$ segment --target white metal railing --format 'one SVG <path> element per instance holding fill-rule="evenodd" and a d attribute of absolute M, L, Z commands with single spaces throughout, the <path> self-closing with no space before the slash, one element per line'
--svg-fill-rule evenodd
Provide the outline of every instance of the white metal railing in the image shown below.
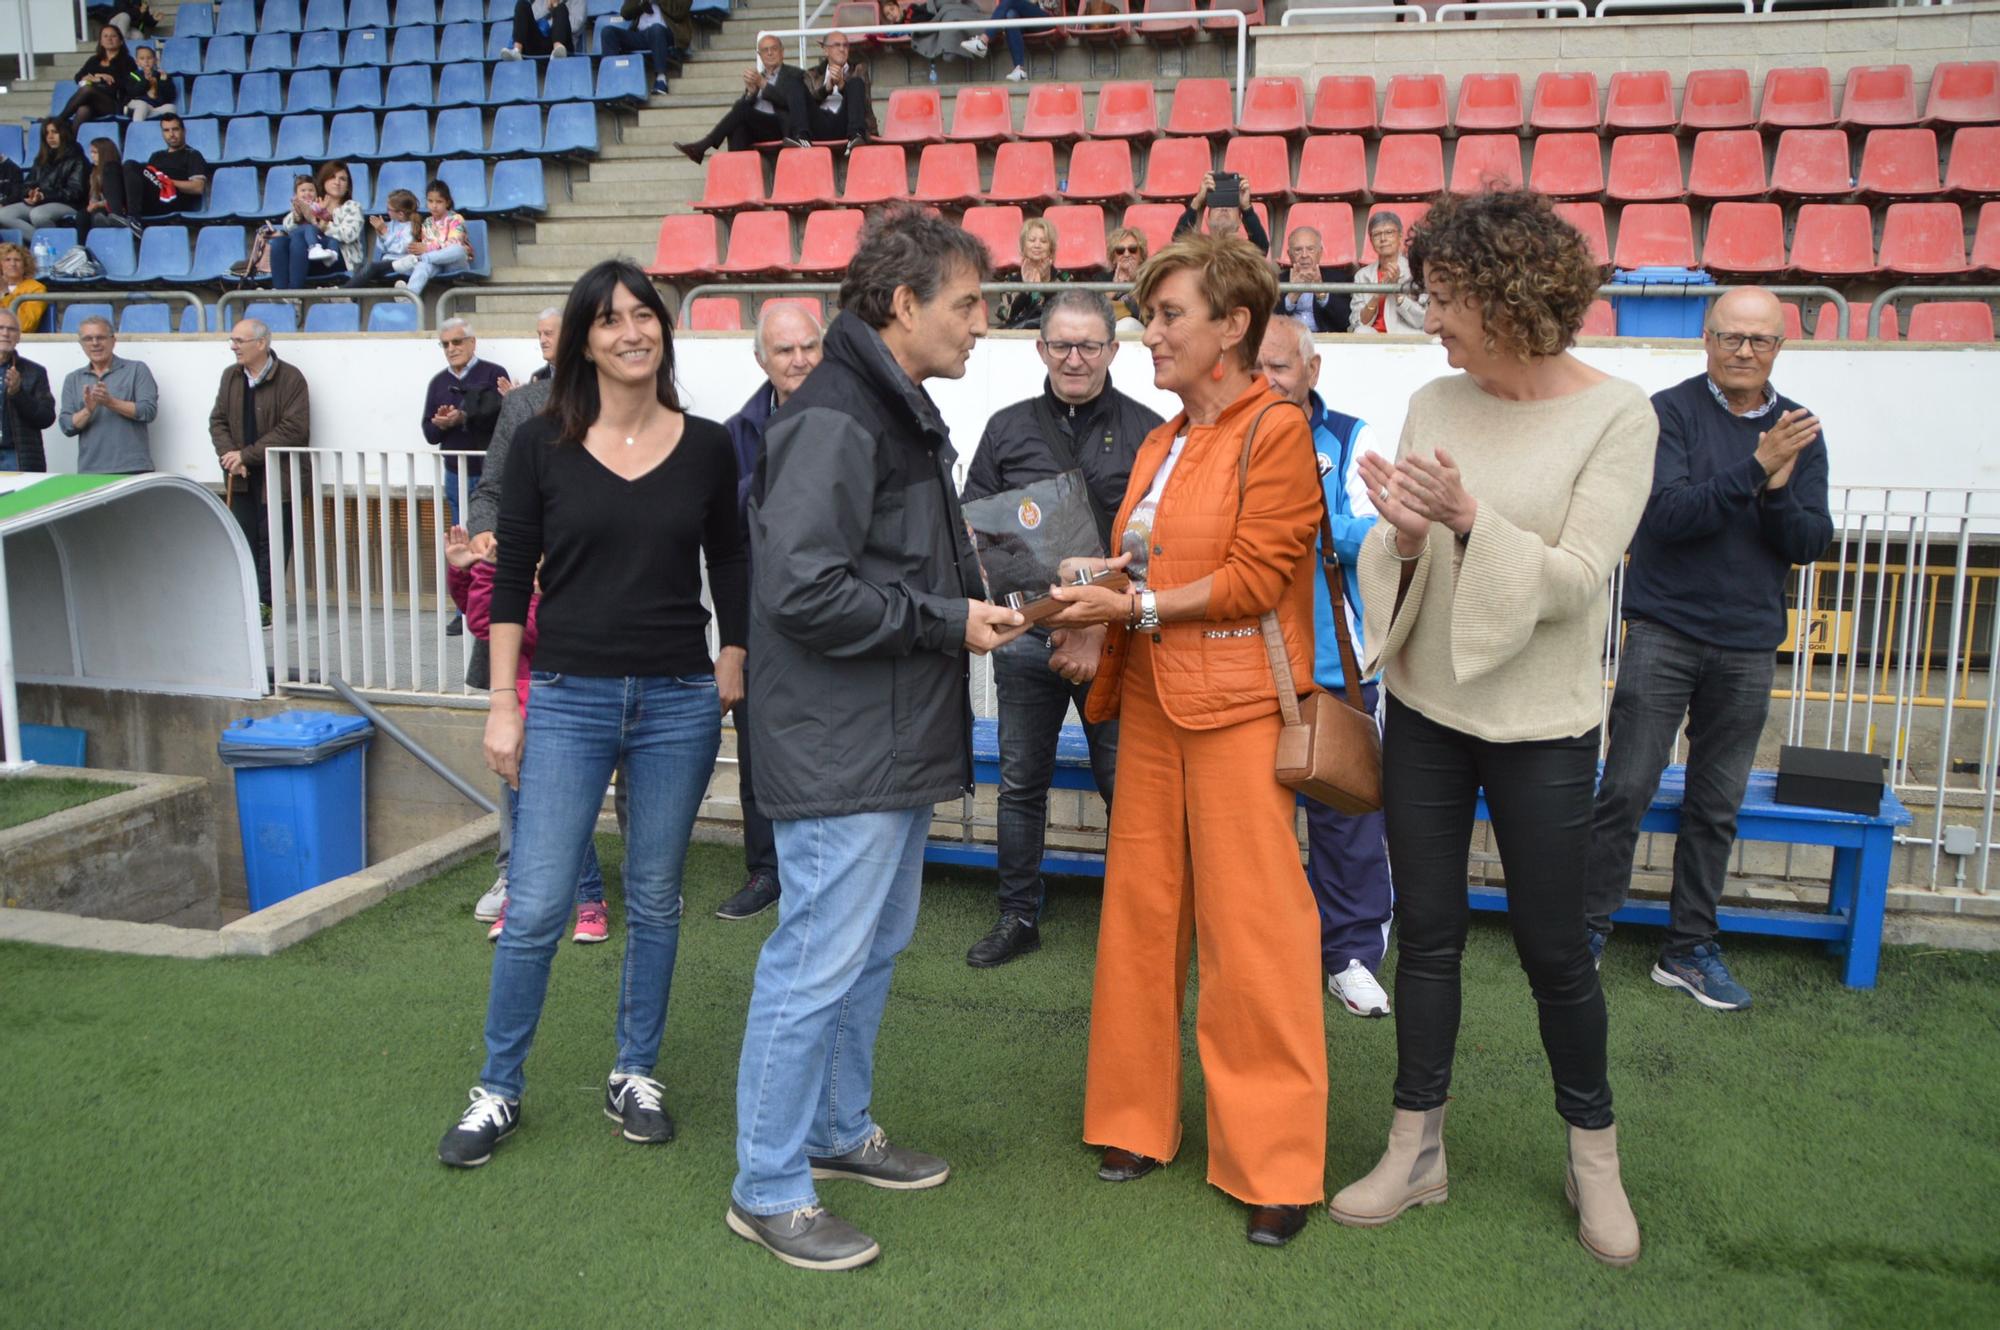
<path fill-rule="evenodd" d="M 1348 6 L 1320 6 L 1288 8 L 1279 20 L 1279 27 L 1294 26 L 1294 19 L 1319 18 L 1350 18 L 1367 15 L 1380 15 L 1389 17 L 1392 22 L 1414 21 L 1420 23 L 1429 21 L 1429 14 L 1420 6 L 1402 6 L 1390 4 L 1364 4 Z"/>
<path fill-rule="evenodd" d="M 1474 18 L 1512 12 L 1525 12 L 1547 17 L 1587 18 L 1590 14 L 1582 0 L 1471 0 L 1462 3 L 1456 1 L 1439 7 L 1435 15 L 1436 21 L 1443 22 L 1452 17 Z"/>
<path fill-rule="evenodd" d="M 1728 10 L 1748 15 L 1755 14 L 1755 0 L 1600 0 L 1595 12 L 1597 18 L 1609 17 L 1616 13 L 1645 13 L 1674 10 L 1681 11 L 1692 8 Z"/>

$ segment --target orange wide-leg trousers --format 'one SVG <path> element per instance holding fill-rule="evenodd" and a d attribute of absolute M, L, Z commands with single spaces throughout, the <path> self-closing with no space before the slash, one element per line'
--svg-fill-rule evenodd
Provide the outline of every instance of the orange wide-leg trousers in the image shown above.
<path fill-rule="evenodd" d="M 1152 644 L 1134 633 L 1123 684 L 1117 776 L 1095 976 L 1086 1088 L 1084 1140 L 1165 1160 L 1175 1157 L 1181 1140 L 1182 1059 L 1181 1018 L 1189 958 L 1198 938 L 1197 1044 L 1206 1086 L 1210 1184 L 1252 1205 L 1301 1204 L 1323 1200 L 1328 1083 L 1318 915 L 1297 851 L 1294 795 L 1272 775 L 1280 719 L 1275 715 L 1212 731 L 1177 727 L 1161 709 L 1151 669 Z"/>

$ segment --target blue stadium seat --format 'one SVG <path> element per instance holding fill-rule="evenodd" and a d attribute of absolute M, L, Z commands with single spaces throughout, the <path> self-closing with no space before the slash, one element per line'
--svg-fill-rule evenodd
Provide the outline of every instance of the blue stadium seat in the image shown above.
<path fill-rule="evenodd" d="M 172 284 L 186 279 L 190 264 L 190 233 L 187 227 L 176 225 L 153 225 L 145 228 L 140 240 L 134 283 L 151 283 Z"/>
<path fill-rule="evenodd" d="M 87 159 L 95 160 L 91 156 L 91 144 L 100 139 L 108 139 L 116 146 L 120 140 L 120 131 L 116 121 L 96 120 L 87 122 L 76 132 L 76 143 Z"/>
<path fill-rule="evenodd" d="M 372 333 L 409 332 L 417 331 L 417 312 L 414 306 L 400 300 L 388 301 L 379 301 L 370 307 L 366 331 Z"/>
<path fill-rule="evenodd" d="M 439 34 L 436 59 L 439 63 L 478 62 L 484 59 L 485 30 L 483 25 L 474 23 L 460 23 L 443 27 Z"/>
<path fill-rule="evenodd" d="M 194 221 L 225 221 L 249 219 L 260 217 L 257 170 L 249 166 L 221 166 L 212 172 L 201 208 L 189 215 Z M 197 260 L 201 254 L 203 241 L 198 238 L 196 248 Z M 235 257 L 242 258 L 240 251 Z"/>
<path fill-rule="evenodd" d="M 239 35 L 226 35 L 213 38 L 207 42 L 201 67 L 203 73 L 244 73 L 247 68 L 247 49 L 245 38 Z"/>
<path fill-rule="evenodd" d="M 483 24 L 485 20 L 485 7 L 484 0 L 443 0 L 439 14 L 439 21 L 446 25 L 469 23 Z"/>
<path fill-rule="evenodd" d="M 66 226 L 35 228 L 29 238 L 30 248 L 44 244 L 49 254 L 59 259 L 65 252 L 79 244 L 77 228 Z M 39 274 L 39 278 L 52 285 L 59 284 L 65 280 L 45 271 Z"/>
<path fill-rule="evenodd" d="M 589 103 L 572 101 L 549 106 L 543 151 L 553 155 L 568 157 L 596 157 L 600 149 L 595 106 Z"/>
<path fill-rule="evenodd" d="M 134 121 L 128 126 L 123 143 L 122 154 L 125 159 L 144 163 L 153 153 L 164 150 L 163 134 L 157 120 Z"/>
<path fill-rule="evenodd" d="M 238 116 L 227 123 L 222 152 L 213 162 L 236 164 L 251 162 L 267 162 L 272 160 L 272 144 L 270 122 L 266 116 Z"/>
<path fill-rule="evenodd" d="M 404 27 L 412 25 L 436 25 L 438 19 L 435 0 L 397 0 L 395 8 L 395 22 L 398 27 Z"/>
<path fill-rule="evenodd" d="M 25 244 L 27 239 L 20 231 L 12 228 L 0 228 L 0 243 Z"/>
<path fill-rule="evenodd" d="M 505 58 L 503 53 L 511 44 L 511 23 L 493 23 L 487 30 L 484 58 L 490 63 L 499 61 Z"/>
<path fill-rule="evenodd" d="M 255 35 L 258 31 L 258 25 L 255 0 L 222 0 L 214 19 L 214 31 L 216 35 Z"/>
<path fill-rule="evenodd" d="M 124 285 L 129 283 L 135 274 L 136 264 L 136 240 L 131 231 L 121 226 L 95 227 L 85 235 L 84 241 L 86 248 L 104 268 L 103 282 L 107 284 Z"/>
<path fill-rule="evenodd" d="M 382 163 L 373 190 L 373 206 L 367 210 L 374 215 L 386 213 L 388 195 L 398 189 L 408 190 L 417 197 L 421 206 L 429 179 L 423 161 L 391 161 Z"/>
<path fill-rule="evenodd" d="M 390 45 L 386 29 L 376 27 L 349 30 L 344 50 L 343 64 L 348 67 L 373 66 L 385 66 L 389 63 Z"/>
<path fill-rule="evenodd" d="M 259 21 L 260 31 L 267 33 L 277 32 L 298 33 L 302 27 L 299 0 L 263 0 Z"/>
<path fill-rule="evenodd" d="M 109 303 L 79 302 L 61 306 L 59 333 L 73 335 L 80 331 L 80 326 L 85 319 L 94 317 L 109 320 L 113 318 L 113 308 Z"/>
<path fill-rule="evenodd" d="M 204 4 L 187 4 L 177 7 L 174 17 L 173 36 L 184 38 L 203 38 L 215 35 L 214 7 Z"/>
<path fill-rule="evenodd" d="M 398 66 L 390 69 L 382 104 L 385 109 L 418 108 L 427 109 L 434 105 L 431 72 L 427 66 Z"/>
<path fill-rule="evenodd" d="M 311 31 L 300 35 L 295 58 L 295 67 L 302 70 L 313 69 L 329 70 L 342 66 L 341 33 L 333 31 Z"/>
<path fill-rule="evenodd" d="M 455 159 L 440 162 L 437 176 L 450 188 L 456 211 L 466 215 L 489 212 L 487 179 L 485 162 L 475 159 Z"/>
<path fill-rule="evenodd" d="M 205 329 L 201 315 L 202 311 L 197 306 L 183 305 L 178 325 L 178 332 L 183 335 L 189 335 L 217 331 L 214 325 L 216 315 L 213 308 L 208 309 L 208 325 Z"/>
<path fill-rule="evenodd" d="M 282 113 L 279 76 L 275 71 L 266 71 L 242 75 L 237 81 L 235 115 L 277 115 Z"/>
<path fill-rule="evenodd" d="M 323 30 L 339 32 L 347 27 L 347 20 L 345 0 L 308 0 L 305 13 L 304 28 L 307 32 Z"/>
<path fill-rule="evenodd" d="M 204 42 L 202 38 L 177 36 L 166 39 L 161 45 L 160 59 L 162 71 L 169 74 L 195 74 L 201 71 Z"/>
<path fill-rule="evenodd" d="M 485 149 L 485 155 L 495 157 L 539 155 L 543 147 L 542 116 L 540 108 L 534 105 L 504 105 L 499 107 L 493 120 L 490 145 Z"/>
<path fill-rule="evenodd" d="M 0 124 L 0 155 L 20 166 L 26 164 L 26 136 L 22 126 L 18 124 Z"/>
<path fill-rule="evenodd" d="M 126 304 L 118 315 L 117 330 L 120 334 L 168 334 L 172 332 L 171 310 L 166 302 L 150 301 Z"/>
<path fill-rule="evenodd" d="M 455 276 L 462 278 L 490 279 L 492 275 L 492 253 L 488 232 L 488 224 L 482 220 L 468 220 L 466 224 L 469 239 L 474 251 L 474 262 L 463 272 Z"/>
<path fill-rule="evenodd" d="M 327 155 L 331 159 L 373 158 L 378 154 L 377 125 L 375 115 L 367 111 L 351 111 L 334 115 L 328 127 Z"/>
<path fill-rule="evenodd" d="M 359 305 L 349 302 L 314 301 L 307 308 L 303 331 L 307 333 L 336 333 L 351 334 L 360 332 Z"/>
<path fill-rule="evenodd" d="M 649 99 L 650 87 L 644 57 L 637 55 L 620 55 L 599 60 L 595 96 L 597 102 L 641 107 Z"/>
<path fill-rule="evenodd" d="M 482 63 L 471 62 L 445 66 L 440 75 L 435 103 L 439 107 L 459 105 L 477 106 L 484 102 L 486 93 L 485 67 Z"/>
<path fill-rule="evenodd" d="M 221 146 L 222 120 L 211 118 L 190 118 L 183 121 L 189 146 L 202 155 L 205 161 L 215 162 L 220 156 Z"/>
<path fill-rule="evenodd" d="M 265 172 L 258 216 L 267 220 L 276 220 L 289 213 L 294 182 L 297 176 L 313 174 L 313 166 L 304 163 L 292 162 L 272 166 Z"/>
<path fill-rule="evenodd" d="M 347 21 L 349 28 L 370 27 L 387 29 L 390 25 L 389 0 L 350 0 Z"/>
<path fill-rule="evenodd" d="M 487 0 L 485 18 L 490 23 L 510 22 L 515 8 L 514 0 Z"/>
<path fill-rule="evenodd" d="M 56 81 L 52 88 L 49 115 L 52 118 L 59 114 L 74 94 L 77 86 L 74 80 L 62 79 Z"/>
<path fill-rule="evenodd" d="M 343 69 L 337 83 L 333 109 L 337 111 L 364 110 L 372 111 L 380 108 L 382 103 L 382 87 L 380 71 L 373 67 Z"/>
<path fill-rule="evenodd" d="M 273 160 L 300 160 L 317 162 L 327 157 L 324 118 L 315 114 L 284 117 L 278 124 L 273 152 Z"/>
<path fill-rule="evenodd" d="M 431 64 L 437 61 L 435 28 L 426 26 L 400 27 L 396 30 L 390 64 L 397 66 L 415 64 Z"/>
<path fill-rule="evenodd" d="M 482 156 L 484 140 L 480 109 L 473 107 L 457 107 L 439 111 L 436 118 L 430 146 L 430 155 L 441 158 Z"/>
<path fill-rule="evenodd" d="M 731 16 L 731 0 L 694 0 L 690 13 L 693 20 L 708 26 L 718 26 Z"/>
<path fill-rule="evenodd" d="M 371 183 L 370 166 L 364 162 L 348 162 L 352 188 L 351 195 L 356 201 L 365 205 L 370 197 L 369 190 Z"/>
<path fill-rule="evenodd" d="M 573 55 L 560 60 L 551 58 L 548 62 L 543 91 L 543 102 L 572 101 L 590 101 L 595 93 L 592 85 L 593 63 L 587 56 Z"/>
<path fill-rule="evenodd" d="M 622 8 L 622 0 L 586 0 L 585 14 L 587 19 L 595 19 L 619 16 Z"/>
<path fill-rule="evenodd" d="M 492 213 L 511 217 L 539 215 L 547 211 L 547 200 L 541 161 L 537 158 L 513 158 L 496 162 L 493 171 L 489 208 Z"/>
<path fill-rule="evenodd" d="M 487 100 L 491 105 L 502 105 L 538 102 L 537 86 L 539 70 L 535 62 L 523 60 L 515 62 L 501 62 L 494 67 L 491 87 Z"/>
<path fill-rule="evenodd" d="M 216 117 L 227 118 L 235 113 L 235 80 L 230 75 L 202 75 L 194 79 L 189 104 L 184 114 L 193 117 Z"/>
<path fill-rule="evenodd" d="M 291 77 L 286 89 L 285 114 L 293 114 L 331 111 L 334 106 L 332 79 L 329 70 L 302 68 Z M 328 37 L 332 34 L 316 34 Z"/>
<path fill-rule="evenodd" d="M 252 40 L 248 68 L 252 71 L 270 70 L 283 71 L 292 68 L 292 39 L 290 34 L 278 33 L 259 34 Z"/>
<path fill-rule="evenodd" d="M 430 142 L 429 117 L 427 112 L 420 110 L 398 110 L 386 113 L 382 119 L 380 141 L 377 156 L 385 158 L 421 158 L 427 155 Z"/>
<path fill-rule="evenodd" d="M 252 301 L 242 306 L 239 319 L 260 321 L 274 334 L 289 334 L 298 332 L 298 315 L 295 306 L 286 301 Z"/>

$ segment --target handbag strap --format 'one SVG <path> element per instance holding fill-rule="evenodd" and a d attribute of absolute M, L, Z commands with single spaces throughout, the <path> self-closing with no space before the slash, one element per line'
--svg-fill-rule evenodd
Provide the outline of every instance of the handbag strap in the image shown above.
<path fill-rule="evenodd" d="M 1330 522 L 1330 512 L 1323 503 L 1320 527 L 1322 573 L 1328 588 L 1345 684 L 1345 702 L 1357 711 L 1368 715 L 1361 690 L 1359 667 L 1351 636 L 1345 605 L 1344 575 L 1334 545 Z"/>
<path fill-rule="evenodd" d="M 1276 686 L 1283 725 L 1289 727 L 1302 724 L 1295 681 L 1275 610 L 1260 615 L 1259 626 Z M 1260 409 L 1250 424 L 1239 460 L 1238 475 L 1237 514 L 1240 520 L 1254 440 L 1263 418 L 1273 408 L 1291 403 L 1272 402 Z"/>

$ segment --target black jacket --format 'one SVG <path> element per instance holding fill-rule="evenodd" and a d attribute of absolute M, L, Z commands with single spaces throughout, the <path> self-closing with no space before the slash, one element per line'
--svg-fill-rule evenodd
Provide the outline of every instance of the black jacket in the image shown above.
<path fill-rule="evenodd" d="M 27 472 L 42 472 L 47 470 L 41 431 L 54 425 L 56 406 L 45 367 L 16 354 L 13 365 L 19 368 L 21 382 L 17 392 L 4 395 L 6 442 L 16 449 L 20 470 Z M 0 382 L 4 382 L 5 367 L 0 367 Z"/>
<path fill-rule="evenodd" d="M 1106 384 L 1105 390 L 1089 403 L 1073 407 L 1054 396 L 1046 378 L 1042 394 L 1002 409 L 991 417 L 968 470 L 961 498 L 971 501 L 1052 477 L 1073 467 L 1063 460 L 1043 429 L 1040 403 L 1046 402 L 1060 429 L 1068 425 L 1068 441 L 1078 469 L 1083 472 L 1097 511 L 1099 531 L 1109 550 L 1109 527 L 1125 496 L 1134 459 L 1145 436 L 1162 423 L 1161 416 Z"/>
<path fill-rule="evenodd" d="M 973 785 L 968 660 L 963 644 L 968 601 L 984 595 L 950 473 L 956 457 L 937 406 L 895 363 L 878 333 L 847 312 L 826 329 L 823 362 L 771 419 L 748 513 L 753 572 L 749 657 L 750 735 L 760 806 L 774 819 L 814 818 L 925 807 L 961 795 Z"/>
<path fill-rule="evenodd" d="M 41 190 L 45 202 L 61 202 L 83 212 L 88 203 L 90 164 L 81 151 L 72 146 L 67 152 L 56 157 L 53 162 L 45 166 L 38 160 L 28 173 L 27 186 Z"/>

